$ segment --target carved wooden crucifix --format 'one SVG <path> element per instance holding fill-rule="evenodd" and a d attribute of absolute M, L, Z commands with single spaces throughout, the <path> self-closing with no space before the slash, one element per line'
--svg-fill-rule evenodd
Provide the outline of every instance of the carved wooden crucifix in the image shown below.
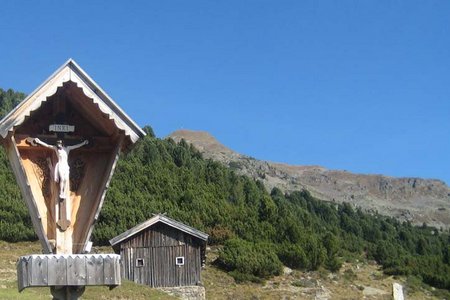
<path fill-rule="evenodd" d="M 59 202 L 59 219 L 57 222 L 58 226 L 64 231 L 70 226 L 70 211 L 68 212 L 67 206 L 67 202 L 70 197 L 70 168 L 68 162 L 68 158 L 70 151 L 81 147 L 89 143 L 86 140 L 78 144 L 70 146 L 65 146 L 62 140 L 57 141 L 56 145 L 50 145 L 42 141 L 38 138 L 34 138 L 31 142 L 54 150 L 57 156 L 58 161 L 54 168 L 54 180 L 59 183 L 59 196 L 58 194 Z"/>
<path fill-rule="evenodd" d="M 70 197 L 70 170 L 68 162 L 68 157 L 71 150 L 76 149 L 85 145 L 89 142 L 86 140 L 81 143 L 75 145 L 69 146 L 64 146 L 62 140 L 59 140 L 56 145 L 50 145 L 44 142 L 37 138 L 32 139 L 32 144 L 38 144 L 45 147 L 53 149 L 57 155 L 58 161 L 54 168 L 54 180 L 59 183 L 59 192 L 58 196 L 59 212 L 59 219 L 56 224 L 61 228 L 62 231 L 64 231 L 71 225 L 69 213 L 67 207 L 67 202 Z"/>

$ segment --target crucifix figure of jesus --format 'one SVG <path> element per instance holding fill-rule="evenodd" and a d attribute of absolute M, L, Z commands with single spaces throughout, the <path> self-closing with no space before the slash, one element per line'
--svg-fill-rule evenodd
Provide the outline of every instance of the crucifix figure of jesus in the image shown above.
<path fill-rule="evenodd" d="M 62 140 L 57 141 L 56 145 L 50 145 L 42 141 L 38 137 L 33 140 L 36 144 L 38 144 L 43 146 L 54 150 L 57 156 L 58 161 L 55 166 L 54 173 L 54 180 L 59 183 L 59 199 L 65 199 L 68 197 L 70 186 L 70 168 L 68 162 L 68 157 L 70 151 L 81 147 L 88 144 L 88 139 L 78 144 L 70 146 L 65 146 Z"/>

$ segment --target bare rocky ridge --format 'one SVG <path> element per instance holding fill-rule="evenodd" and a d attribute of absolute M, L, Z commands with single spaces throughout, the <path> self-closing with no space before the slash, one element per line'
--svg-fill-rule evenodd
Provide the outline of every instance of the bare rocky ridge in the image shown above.
<path fill-rule="evenodd" d="M 450 228 L 450 189 L 443 181 L 432 179 L 410 178 L 398 178 L 381 175 L 371 175 L 355 174 L 345 171 L 331 170 L 318 166 L 296 166 L 259 160 L 235 152 L 221 144 L 207 132 L 200 131 L 178 130 L 168 136 L 178 142 L 183 139 L 192 144 L 207 158 L 219 161 L 240 173 L 261 180 L 270 192 L 273 187 L 277 187 L 286 192 L 305 189 L 318 198 L 328 201 L 348 202 L 370 211 L 377 211 L 381 214 L 393 216 L 402 220 L 408 220 L 415 224 L 425 223 L 438 228 Z"/>

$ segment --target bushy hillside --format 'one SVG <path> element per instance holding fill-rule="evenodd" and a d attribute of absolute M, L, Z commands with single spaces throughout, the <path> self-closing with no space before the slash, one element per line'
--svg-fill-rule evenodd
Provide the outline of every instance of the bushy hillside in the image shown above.
<path fill-rule="evenodd" d="M 0 239 L 8 241 L 16 241 L 34 239 L 36 238 L 34 232 L 25 204 L 22 200 L 22 198 L 14 177 L 9 167 L 9 166 L 4 149 L 1 146 L 0 153 L 0 181 L 1 185 L 0 194 Z M 22 100 L 25 98 L 25 94 L 16 92 L 10 89 L 6 91 L 0 88 L 0 118 L 2 118 Z"/>
<path fill-rule="evenodd" d="M 392 218 L 367 214 L 346 203 L 342 204 L 327 203 L 314 198 L 305 190 L 284 194 L 278 189 L 267 192 L 262 183 L 236 173 L 217 162 L 203 159 L 201 154 L 184 140 L 177 144 L 172 140 L 162 140 L 154 137 L 152 129 L 146 126 L 147 137 L 140 141 L 132 151 L 121 158 L 119 162 L 93 235 L 95 244 L 105 244 L 114 236 L 151 217 L 153 213 L 167 213 L 170 217 L 186 223 L 210 234 L 210 243 L 224 245 L 216 263 L 229 272 L 237 280 L 249 280 L 256 281 L 279 273 L 283 264 L 296 269 L 311 270 L 323 267 L 333 271 L 339 269 L 343 258 L 363 254 L 382 263 L 387 273 L 394 274 L 414 275 L 439 288 L 450 289 L 450 242 L 448 233 L 440 232 L 425 225 L 419 228 L 407 223 L 401 223 Z M 2 153 L 0 168 L 0 176 L 4 187 L 0 201 L 0 239 L 14 241 L 34 238 L 29 229 L 31 225 L 23 202 Z"/>
<path fill-rule="evenodd" d="M 169 136 L 177 142 L 183 139 L 197 148 L 205 158 L 209 158 L 229 166 L 239 174 L 248 176 L 262 181 L 268 190 L 276 187 L 286 192 L 290 192 L 305 189 L 318 199 L 342 203 L 347 202 L 367 210 L 376 211 L 383 215 L 394 217 L 403 221 L 409 221 L 416 225 L 422 225 L 424 222 L 437 228 L 450 229 L 450 188 L 442 180 L 411 177 L 395 177 L 371 174 L 358 174 L 341 170 L 331 170 L 321 166 L 293 165 L 278 163 L 256 159 L 236 152 L 222 144 L 208 132 L 183 129 L 173 132 Z"/>
<path fill-rule="evenodd" d="M 276 274 L 280 271 L 281 263 L 294 268 L 313 270 L 321 266 L 331 270 L 339 269 L 341 257 L 363 253 L 383 264 L 388 274 L 419 275 L 427 282 L 441 288 L 450 288 L 450 271 L 449 258 L 450 242 L 448 234 L 426 226 L 416 227 L 385 216 L 367 214 L 347 204 L 334 204 L 317 200 L 305 190 L 286 194 L 275 188 L 269 194 L 261 183 L 244 176 L 239 176 L 233 171 L 211 160 L 204 160 L 198 151 L 184 141 L 177 144 L 171 140 L 160 140 L 150 135 L 141 141 L 134 150 L 120 161 L 106 199 L 106 203 L 94 235 L 97 242 L 101 243 L 159 212 L 167 212 L 169 216 L 205 231 L 211 235 L 210 243 L 225 244 L 218 263 L 240 280 L 254 280 Z"/>

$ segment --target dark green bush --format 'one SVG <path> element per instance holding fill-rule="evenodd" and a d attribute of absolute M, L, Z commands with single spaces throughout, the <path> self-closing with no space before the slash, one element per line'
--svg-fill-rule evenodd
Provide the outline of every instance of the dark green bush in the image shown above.
<path fill-rule="evenodd" d="M 298 244 L 283 243 L 279 248 L 277 253 L 279 258 L 283 264 L 291 268 L 296 269 L 306 269 L 309 264 L 307 257 L 302 247 Z"/>
<path fill-rule="evenodd" d="M 232 276 L 236 283 L 251 282 L 258 283 L 260 284 L 264 283 L 264 279 L 261 278 L 251 274 L 243 273 L 235 270 L 228 273 L 230 274 L 228 275 Z"/>
<path fill-rule="evenodd" d="M 227 271 L 235 271 L 235 274 L 247 275 L 251 275 L 263 278 L 266 278 L 275 275 L 280 275 L 282 268 L 282 264 L 278 258 L 271 244 L 263 243 L 252 243 L 237 238 L 235 239 L 231 239 L 226 242 L 222 250 L 220 251 L 217 263 Z"/>
<path fill-rule="evenodd" d="M 325 267 L 332 272 L 337 272 L 342 267 L 342 263 L 341 259 L 335 256 L 331 257 L 328 257 L 325 262 Z"/>

